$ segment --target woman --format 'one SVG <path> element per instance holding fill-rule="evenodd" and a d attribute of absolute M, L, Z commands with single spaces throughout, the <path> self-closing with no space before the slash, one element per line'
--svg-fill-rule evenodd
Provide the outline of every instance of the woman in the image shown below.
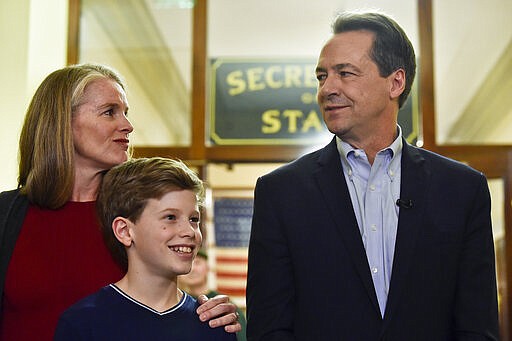
<path fill-rule="evenodd" d="M 20 138 L 18 189 L 0 194 L 0 295 L 2 299 L 0 327 L 0 340 L 51 340 L 59 315 L 77 300 L 122 277 L 122 271 L 111 258 L 102 240 L 95 214 L 95 202 L 97 190 L 104 172 L 128 159 L 129 135 L 134 129 L 127 117 L 128 105 L 123 82 L 115 71 L 101 65 L 83 64 L 64 68 L 51 73 L 38 88 L 28 108 Z M 226 325 L 226 331 L 235 332 L 240 329 L 234 307 L 225 296 L 218 296 L 199 307 L 201 321 L 220 316 L 209 322 L 212 327 Z"/>

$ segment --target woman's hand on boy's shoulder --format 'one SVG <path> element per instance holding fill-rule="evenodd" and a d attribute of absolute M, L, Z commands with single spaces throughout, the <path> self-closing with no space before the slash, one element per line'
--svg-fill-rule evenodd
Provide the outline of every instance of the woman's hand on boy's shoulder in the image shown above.
<path fill-rule="evenodd" d="M 224 326 L 225 332 L 234 333 L 241 331 L 241 325 L 238 321 L 238 315 L 236 306 L 232 303 L 230 301 L 228 296 L 219 294 L 211 298 L 207 298 L 206 295 L 200 295 L 197 299 L 200 305 L 196 311 L 198 313 L 200 320 L 204 322 L 209 320 L 209 326 L 213 328 Z"/>

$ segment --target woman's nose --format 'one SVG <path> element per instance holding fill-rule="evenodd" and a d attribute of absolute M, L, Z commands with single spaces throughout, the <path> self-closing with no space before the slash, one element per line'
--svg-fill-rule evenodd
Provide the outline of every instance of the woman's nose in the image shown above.
<path fill-rule="evenodd" d="M 123 126 L 122 130 L 128 132 L 126 133 L 131 133 L 134 129 L 134 128 L 130 121 L 126 115 L 124 115 L 123 121 L 124 119 Z"/>

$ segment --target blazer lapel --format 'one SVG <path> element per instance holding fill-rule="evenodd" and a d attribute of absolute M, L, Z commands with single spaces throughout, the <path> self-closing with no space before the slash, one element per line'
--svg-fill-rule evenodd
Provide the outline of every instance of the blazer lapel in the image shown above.
<path fill-rule="evenodd" d="M 323 149 L 319 158 L 319 166 L 313 175 L 325 200 L 326 205 L 328 208 L 340 234 L 344 245 L 350 255 L 359 276 L 377 313 L 380 315 L 380 311 L 363 244 L 346 182 L 344 176 L 335 138 Z"/>
<path fill-rule="evenodd" d="M 391 280 L 390 286 L 384 319 L 383 332 L 399 303 L 401 293 L 404 292 L 403 283 L 412 261 L 417 239 L 418 233 L 420 229 L 426 197 L 426 188 L 428 188 L 429 172 L 425 166 L 425 160 L 416 148 L 411 146 L 404 140 L 403 145 L 401 165 L 401 185 L 400 198 L 412 201 L 413 207 L 409 208 L 400 208 Z"/>

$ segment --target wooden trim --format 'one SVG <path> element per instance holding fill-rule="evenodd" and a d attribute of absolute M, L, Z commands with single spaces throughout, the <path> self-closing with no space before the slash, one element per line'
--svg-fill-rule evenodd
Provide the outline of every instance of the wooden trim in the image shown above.
<path fill-rule="evenodd" d="M 229 162 L 233 163 L 244 162 L 263 162 L 267 163 L 280 162 L 288 162 L 306 153 L 311 148 L 307 146 L 213 146 L 207 148 L 207 160 L 210 162 Z"/>
<path fill-rule="evenodd" d="M 418 0 L 418 16 L 420 53 L 419 58 L 419 69 L 417 73 L 419 77 L 420 100 L 419 103 L 422 120 L 422 127 L 423 147 L 430 150 L 435 150 L 436 145 L 435 126 L 435 108 L 434 85 L 433 45 L 432 22 L 432 4 L 431 0 Z"/>
<path fill-rule="evenodd" d="M 504 183 L 504 216 L 505 238 L 505 257 L 506 281 L 504 290 L 501 293 L 501 298 L 503 301 L 501 305 L 502 310 L 500 312 L 500 339 L 509 341 L 510 337 L 511 316 L 510 312 L 512 305 L 512 296 L 510 293 L 510 288 L 512 285 L 512 263 L 511 259 L 512 251 L 512 235 L 509 228 L 512 224 L 512 151 L 510 151 L 506 160 L 507 168 L 503 175 Z"/>
<path fill-rule="evenodd" d="M 134 148 L 134 157 L 145 157 L 160 156 L 176 158 L 192 162 L 194 164 L 219 163 L 244 163 L 251 162 L 255 163 L 260 162 L 270 163 L 277 162 L 288 162 L 312 150 L 310 146 L 210 146 L 204 148 L 204 159 L 195 158 L 190 154 L 191 149 L 187 147 L 156 147 L 140 146 Z"/>
<path fill-rule="evenodd" d="M 193 12 L 193 51 L 192 74 L 192 87 L 191 91 L 192 105 L 191 130 L 192 138 L 190 150 L 190 158 L 196 160 L 205 160 L 205 129 L 206 124 L 205 120 L 206 100 L 206 78 L 207 46 L 207 0 L 196 0 Z"/>
<path fill-rule="evenodd" d="M 68 28 L 67 51 L 67 65 L 70 65 L 78 63 L 79 49 L 80 17 L 80 0 L 68 0 Z"/>
<path fill-rule="evenodd" d="M 186 160 L 190 159 L 189 154 L 190 147 L 139 147 L 133 147 L 133 157 L 153 157 L 158 156 L 162 157 L 177 158 L 182 160 Z"/>

